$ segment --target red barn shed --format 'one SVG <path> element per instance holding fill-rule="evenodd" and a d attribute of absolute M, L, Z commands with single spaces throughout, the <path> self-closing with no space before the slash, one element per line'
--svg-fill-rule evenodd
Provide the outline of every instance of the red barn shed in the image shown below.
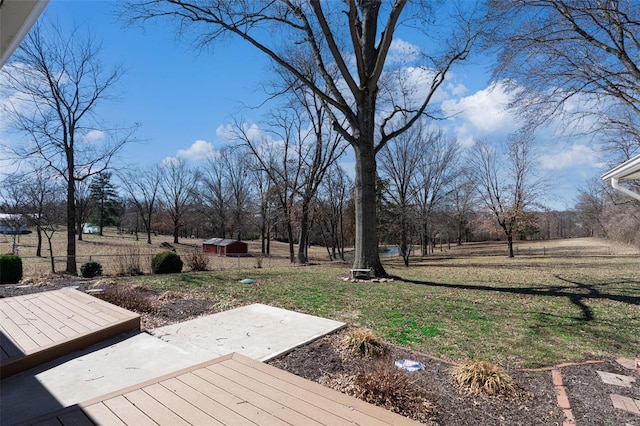
<path fill-rule="evenodd" d="M 244 242 L 236 240 L 217 238 L 213 238 L 203 242 L 203 253 L 214 253 L 220 256 L 233 255 L 242 255 L 248 253 L 248 244 Z"/>

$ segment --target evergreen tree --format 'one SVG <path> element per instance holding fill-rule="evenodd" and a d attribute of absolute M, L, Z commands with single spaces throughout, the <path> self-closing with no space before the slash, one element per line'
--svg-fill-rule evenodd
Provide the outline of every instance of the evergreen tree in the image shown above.
<path fill-rule="evenodd" d="M 91 216 L 93 221 L 99 225 L 99 235 L 103 236 L 103 229 L 105 225 L 117 225 L 120 207 L 118 199 L 118 194 L 115 186 L 111 182 L 112 173 L 108 172 L 101 172 L 93 178 L 89 187 L 92 200 L 94 204 L 94 208 Z"/>

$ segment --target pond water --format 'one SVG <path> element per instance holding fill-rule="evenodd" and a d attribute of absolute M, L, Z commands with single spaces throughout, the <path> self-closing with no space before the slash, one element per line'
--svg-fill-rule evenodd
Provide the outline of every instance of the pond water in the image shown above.
<path fill-rule="evenodd" d="M 385 247 L 380 247 L 379 252 L 382 257 L 387 257 L 400 256 L 400 248 L 396 246 L 389 246 Z M 410 252 L 412 252 L 414 248 L 409 248 Z"/>

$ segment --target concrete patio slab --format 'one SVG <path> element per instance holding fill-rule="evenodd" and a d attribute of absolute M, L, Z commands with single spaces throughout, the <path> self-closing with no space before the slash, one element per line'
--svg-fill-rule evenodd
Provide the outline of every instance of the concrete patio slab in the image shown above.
<path fill-rule="evenodd" d="M 232 352 L 237 352 L 254 359 L 264 361 L 346 325 L 339 322 L 258 304 L 232 310 L 153 330 L 155 336 L 145 333 L 131 334 L 91 347 L 5 379 L 0 382 L 2 397 L 0 401 L 0 425 L 11 425 L 130 386 L 204 362 Z"/>
<path fill-rule="evenodd" d="M 234 352 L 262 361 L 268 360 L 345 326 L 345 323 L 260 304 L 254 304 L 232 310 L 198 318 L 188 321 L 155 329 L 151 333 L 155 336 L 192 354 L 200 354 L 204 360 Z"/>

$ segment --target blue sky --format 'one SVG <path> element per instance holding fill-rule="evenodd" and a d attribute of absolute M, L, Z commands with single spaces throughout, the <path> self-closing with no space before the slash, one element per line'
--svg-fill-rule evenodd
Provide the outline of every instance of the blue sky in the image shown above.
<path fill-rule="evenodd" d="M 103 43 L 104 50 L 102 58 L 105 64 L 122 63 L 128 70 L 117 86 L 117 100 L 101 106 L 99 112 L 106 123 L 123 124 L 141 123 L 137 136 L 140 142 L 126 147 L 121 156 L 121 162 L 143 166 L 153 165 L 168 157 L 180 156 L 195 162 L 204 151 L 218 149 L 228 143 L 217 130 L 229 123 L 231 115 L 240 115 L 250 121 L 260 121 L 260 112 L 244 106 L 258 106 L 266 97 L 261 86 L 269 76 L 270 67 L 263 55 L 240 41 L 229 40 L 217 45 L 213 51 L 198 51 L 191 46 L 188 40 L 177 40 L 173 27 L 155 23 L 148 24 L 144 30 L 137 26 L 128 28 L 114 15 L 118 2 L 92 1 L 51 0 L 40 19 L 60 22 L 63 28 L 70 28 L 74 25 L 90 29 L 94 36 Z M 518 129 L 518 119 L 503 108 L 510 99 L 500 85 L 489 81 L 486 59 L 476 57 L 473 61 L 453 70 L 440 97 L 443 110 L 456 116 L 439 123 L 463 146 L 468 147 L 480 138 L 500 142 L 510 132 Z M 601 174 L 603 166 L 591 142 L 559 135 L 558 129 L 552 126 L 539 134 L 538 145 L 541 156 L 540 170 L 555 184 L 545 203 L 556 209 L 572 208 L 579 185 L 584 185 L 586 179 Z M 0 129 L 0 139 L 12 138 Z M 343 163 L 348 168 L 351 164 L 348 158 Z M 398 37 L 397 42 L 405 41 Z"/>

